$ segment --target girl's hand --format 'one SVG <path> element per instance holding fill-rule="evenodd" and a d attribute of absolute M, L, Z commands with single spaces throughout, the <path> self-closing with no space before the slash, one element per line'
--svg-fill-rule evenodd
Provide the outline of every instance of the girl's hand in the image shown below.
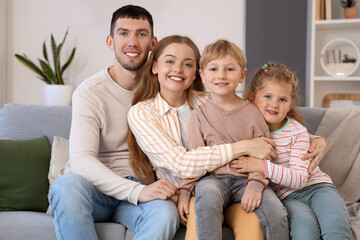
<path fill-rule="evenodd" d="M 246 144 L 245 147 L 245 151 L 246 155 L 260 159 L 272 159 L 276 157 L 275 145 L 274 144 L 271 139 L 263 137 L 259 137 L 261 138 L 256 138 L 249 140 L 244 140 Z"/>
<path fill-rule="evenodd" d="M 252 212 L 253 211 L 258 207 L 259 207 L 261 203 L 262 193 L 263 192 L 260 192 L 248 189 L 249 190 L 245 190 L 241 200 L 241 207 L 248 213 Z"/>
<path fill-rule="evenodd" d="M 180 191 L 179 195 L 177 205 L 179 215 L 181 224 L 186 225 L 187 223 L 187 217 L 189 213 L 189 206 L 190 196 L 190 192 L 186 190 L 180 190 L 179 193 Z"/>
<path fill-rule="evenodd" d="M 325 153 L 327 145 L 326 142 L 325 138 L 324 138 L 320 136 L 316 136 L 315 138 L 310 138 L 310 146 L 308 152 L 302 159 L 304 160 L 308 160 L 312 158 L 308 170 L 309 174 L 311 174 L 316 167 L 317 167 L 320 162 L 320 161 Z"/>
<path fill-rule="evenodd" d="M 230 162 L 230 168 L 236 172 L 243 173 L 256 172 L 260 172 L 264 173 L 265 169 L 265 165 L 264 160 L 252 157 L 248 157 L 242 156 Z"/>

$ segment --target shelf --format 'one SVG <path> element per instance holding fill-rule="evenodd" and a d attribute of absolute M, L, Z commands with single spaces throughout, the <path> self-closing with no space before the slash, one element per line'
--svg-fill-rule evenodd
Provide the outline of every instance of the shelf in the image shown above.
<path fill-rule="evenodd" d="M 341 77 L 324 76 L 314 76 L 313 79 L 315 81 L 360 81 L 360 76 Z"/>
<path fill-rule="evenodd" d="M 354 19 L 343 19 L 325 20 L 319 20 L 315 21 L 315 26 L 317 30 L 326 29 L 333 29 L 356 28 L 360 28 L 360 19 L 358 18 Z"/>

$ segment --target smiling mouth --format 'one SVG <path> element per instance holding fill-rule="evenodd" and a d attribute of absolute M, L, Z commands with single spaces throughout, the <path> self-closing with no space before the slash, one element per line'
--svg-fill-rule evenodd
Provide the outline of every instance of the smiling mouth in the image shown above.
<path fill-rule="evenodd" d="M 179 82 L 184 80 L 184 78 L 172 76 L 168 77 L 172 80 L 177 81 Z"/>
<path fill-rule="evenodd" d="M 229 85 L 228 83 L 215 83 L 215 86 L 217 86 L 221 87 Z"/>
<path fill-rule="evenodd" d="M 125 56 L 126 55 L 130 57 L 136 57 L 140 55 L 140 53 L 132 52 L 125 52 Z"/>
<path fill-rule="evenodd" d="M 274 111 L 268 110 L 266 111 L 271 115 L 277 115 L 278 113 Z"/>

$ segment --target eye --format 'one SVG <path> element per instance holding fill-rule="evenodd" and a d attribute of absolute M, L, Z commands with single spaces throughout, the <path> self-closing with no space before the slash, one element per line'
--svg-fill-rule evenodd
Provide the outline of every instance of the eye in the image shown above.
<path fill-rule="evenodd" d="M 120 32 L 119 35 L 122 36 L 127 36 L 127 33 L 125 32 Z"/>
<path fill-rule="evenodd" d="M 213 67 L 208 70 L 210 71 L 216 71 L 218 69 L 214 67 Z"/>
<path fill-rule="evenodd" d="M 228 68 L 227 71 L 234 71 L 234 69 L 232 68 Z"/>
<path fill-rule="evenodd" d="M 142 37 L 146 37 L 148 35 L 145 33 L 139 33 L 139 36 Z"/>
<path fill-rule="evenodd" d="M 287 99 L 285 98 L 280 98 L 280 102 L 287 102 Z"/>
<path fill-rule="evenodd" d="M 192 66 L 192 64 L 188 63 L 183 64 L 187 67 L 191 68 Z"/>
<path fill-rule="evenodd" d="M 173 64 L 175 62 L 172 60 L 166 60 L 166 63 L 169 64 Z"/>
<path fill-rule="evenodd" d="M 269 95 L 264 95 L 264 98 L 269 99 L 271 99 L 271 96 Z"/>

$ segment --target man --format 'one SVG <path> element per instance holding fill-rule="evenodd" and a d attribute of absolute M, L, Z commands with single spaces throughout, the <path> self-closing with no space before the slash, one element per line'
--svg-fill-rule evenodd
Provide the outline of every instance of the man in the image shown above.
<path fill-rule="evenodd" d="M 177 189 L 166 178 L 149 185 L 144 185 L 134 178 L 134 174 L 129 163 L 129 154 L 126 139 L 128 129 L 126 120 L 127 112 L 131 105 L 134 91 L 139 81 L 139 71 L 147 59 L 148 54 L 158 41 L 153 33 L 153 22 L 151 14 L 143 8 L 137 6 L 129 5 L 121 8 L 114 12 L 112 17 L 110 34 L 106 40 L 107 45 L 115 54 L 114 65 L 99 72 L 81 83 L 74 93 L 72 123 L 70 135 L 70 159 L 66 171 L 71 173 L 58 178 L 54 183 L 50 193 L 51 211 L 54 218 L 57 239 L 97 239 L 94 223 L 108 221 L 122 224 L 129 229 L 134 232 L 134 239 L 164 239 L 172 239 L 178 229 L 179 223 L 176 205 L 169 198 L 177 193 Z"/>

